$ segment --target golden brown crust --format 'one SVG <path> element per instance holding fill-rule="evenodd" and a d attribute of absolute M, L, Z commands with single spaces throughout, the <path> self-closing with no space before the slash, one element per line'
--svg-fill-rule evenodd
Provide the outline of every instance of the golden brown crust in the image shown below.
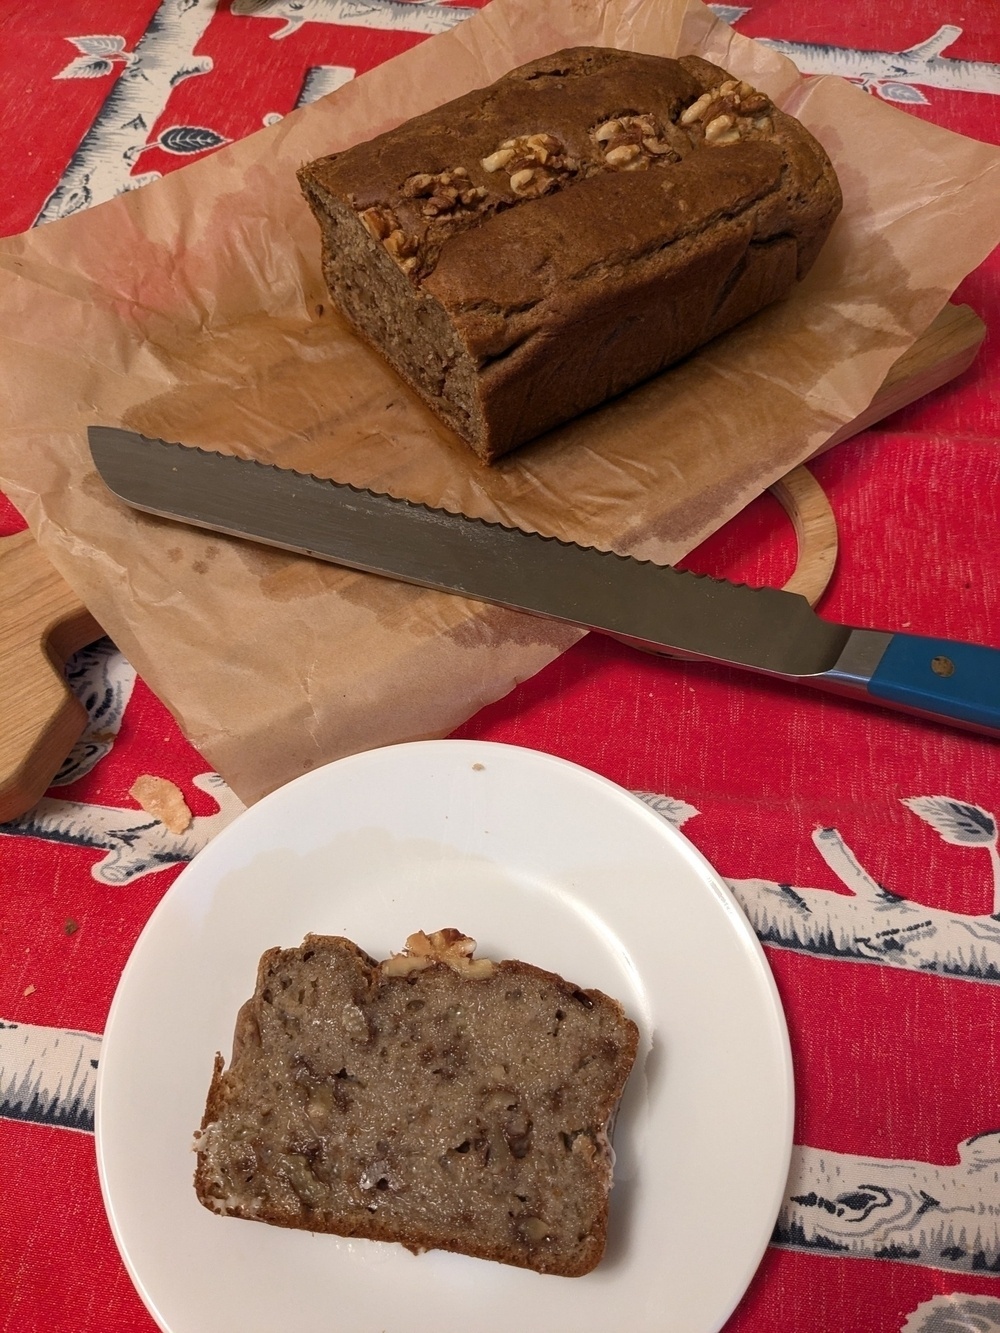
<path fill-rule="evenodd" d="M 827 155 L 811 135 L 760 93 L 697 56 L 674 60 L 602 48 L 574 48 L 537 61 L 374 139 L 303 167 L 298 177 L 323 230 L 325 274 L 333 299 L 357 328 L 486 461 L 646 378 L 791 289 L 810 268 L 841 206 L 840 189 Z"/>
<path fill-rule="evenodd" d="M 351 942 L 337 937 L 308 936 L 298 950 L 268 950 L 259 963 L 256 994 L 239 1009 L 230 1068 L 217 1056 L 196 1146 L 195 1189 L 202 1204 L 218 1213 L 289 1227 L 400 1243 L 415 1251 L 438 1248 L 566 1276 L 579 1276 L 595 1267 L 605 1247 L 612 1156 L 606 1133 L 637 1052 L 638 1031 L 615 1000 L 516 959 L 493 964 L 488 974 L 461 972 L 438 959 L 409 975 L 389 973 Z M 475 943 L 451 931 L 440 933 L 443 948 Z"/>

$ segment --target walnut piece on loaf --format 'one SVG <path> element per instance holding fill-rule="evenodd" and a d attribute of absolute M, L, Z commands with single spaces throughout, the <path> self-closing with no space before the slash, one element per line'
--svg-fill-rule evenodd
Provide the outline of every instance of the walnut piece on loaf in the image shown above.
<path fill-rule="evenodd" d="M 298 180 L 321 228 L 323 273 L 334 304 L 442 419 L 486 462 L 648 378 L 787 293 L 813 264 L 841 207 L 840 188 L 827 154 L 808 131 L 750 85 L 696 56 L 671 59 L 605 48 L 573 48 L 536 61 L 373 139 L 301 167 Z"/>
<path fill-rule="evenodd" d="M 607 1132 L 635 1058 L 639 1032 L 617 1001 L 520 961 L 474 960 L 475 942 L 454 929 L 410 935 L 405 952 L 378 963 L 346 938 L 309 935 L 298 949 L 270 949 L 260 961 L 255 992 L 238 1013 L 230 1067 L 217 1055 L 202 1125 L 196 1136 L 195 1190 L 201 1202 L 216 1213 L 318 1232 L 401 1243 L 415 1252 L 438 1248 L 563 1276 L 581 1276 L 598 1264 L 605 1247 L 613 1156 Z"/>

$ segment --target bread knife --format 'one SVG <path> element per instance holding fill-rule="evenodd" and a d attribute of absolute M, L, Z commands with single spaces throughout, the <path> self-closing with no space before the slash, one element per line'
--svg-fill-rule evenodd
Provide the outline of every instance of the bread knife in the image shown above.
<path fill-rule="evenodd" d="M 127 430 L 96 425 L 88 429 L 91 453 L 102 480 L 121 501 L 147 513 L 377 574 L 595 630 L 654 653 L 720 663 L 890 707 L 996 737 L 1000 736 L 1000 649 L 928 637 L 844 626 L 818 617 L 803 596 L 771 588 L 757 589 L 518 529 L 267 464 L 146 437 Z"/>

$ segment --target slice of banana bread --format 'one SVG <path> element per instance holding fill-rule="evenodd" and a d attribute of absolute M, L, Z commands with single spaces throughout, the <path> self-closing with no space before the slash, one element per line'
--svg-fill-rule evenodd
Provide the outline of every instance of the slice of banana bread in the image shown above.
<path fill-rule="evenodd" d="M 195 1186 L 200 1202 L 218 1213 L 313 1231 L 401 1243 L 414 1252 L 439 1248 L 564 1276 L 580 1276 L 595 1267 L 604 1251 L 613 1159 L 607 1131 L 636 1055 L 638 1031 L 617 1001 L 520 961 L 473 959 L 474 941 L 451 929 L 409 937 L 406 951 L 379 964 L 346 938 L 309 935 L 298 949 L 271 949 L 260 960 L 255 993 L 239 1010 L 229 1070 L 218 1055 L 199 1134 Z"/>

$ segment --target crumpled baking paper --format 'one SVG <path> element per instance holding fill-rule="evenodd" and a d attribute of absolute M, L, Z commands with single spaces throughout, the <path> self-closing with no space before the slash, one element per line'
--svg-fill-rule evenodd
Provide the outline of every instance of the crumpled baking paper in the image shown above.
<path fill-rule="evenodd" d="M 542 667 L 580 635 L 577 629 L 198 531 L 130 511 L 110 496 L 92 469 L 86 426 L 99 423 L 263 460 L 665 563 L 674 562 L 864 410 L 892 364 L 924 331 L 961 281 L 1000 241 L 1000 151 L 920 121 L 835 78 L 804 79 L 783 56 L 736 33 L 695 0 L 495 0 L 482 12 L 263 131 L 137 190 L 0 244 L 0 366 L 7 400 L 0 406 L 0 484 L 25 515 L 44 551 L 175 716 L 189 739 L 247 803 L 321 762 L 386 743 L 443 735 Z M 665 55 L 697 52 L 758 86 L 809 127 L 833 157 L 846 205 L 818 264 L 796 293 L 657 379 L 485 469 L 331 311 L 321 280 L 319 234 L 294 178 L 298 165 L 374 134 L 548 52 L 576 44 L 610 45 Z"/>

